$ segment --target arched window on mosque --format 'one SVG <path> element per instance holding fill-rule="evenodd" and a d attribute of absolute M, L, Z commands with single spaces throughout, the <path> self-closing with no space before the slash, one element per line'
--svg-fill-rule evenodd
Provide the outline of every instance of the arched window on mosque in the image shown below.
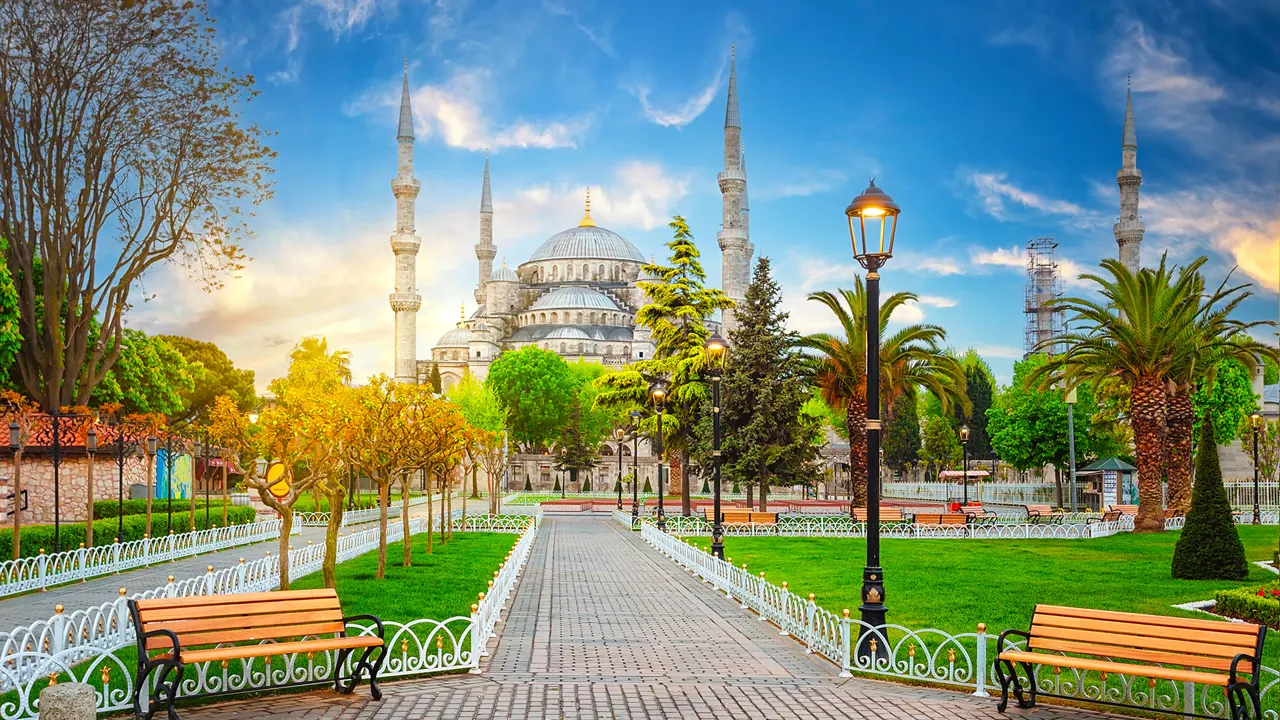
<path fill-rule="evenodd" d="M 612 346 L 610 345 L 606 345 L 605 351 L 605 355 L 607 356 L 612 355 Z"/>
<path fill-rule="evenodd" d="M 577 353 L 580 355 L 585 352 L 584 346 L 586 345 L 582 342 L 580 340 L 577 344 Z"/>
<path fill-rule="evenodd" d="M 567 352 L 567 347 L 566 343 L 562 342 L 561 344 L 560 342 L 560 352 L 563 353 Z"/>
<path fill-rule="evenodd" d="M 544 323 L 546 323 L 546 316 L 545 311 L 544 313 L 540 313 L 539 322 Z"/>
<path fill-rule="evenodd" d="M 583 320 L 583 315 L 581 311 L 579 311 L 576 315 L 576 321 L 578 324 L 582 324 Z"/>
<path fill-rule="evenodd" d="M 558 316 L 558 313 L 554 312 L 553 312 L 551 316 L 551 321 L 554 325 L 555 324 L 559 322 Z"/>
<path fill-rule="evenodd" d="M 573 270 L 574 270 L 572 265 L 566 265 L 566 280 L 572 280 L 574 274 Z"/>
<path fill-rule="evenodd" d="M 595 324 L 597 323 L 597 316 L 595 312 L 590 313 L 590 323 L 594 325 Z"/>
<path fill-rule="evenodd" d="M 586 263 L 582 267 L 582 272 L 581 279 L 586 280 L 590 273 L 589 267 Z"/>
<path fill-rule="evenodd" d="M 558 280 L 558 266 L 552 266 L 551 278 L 553 282 Z"/>
<path fill-rule="evenodd" d="M 622 273 L 621 269 L 619 265 L 615 264 L 613 268 L 613 279 L 616 281 L 622 281 Z"/>
<path fill-rule="evenodd" d="M 604 279 L 606 270 L 604 265 L 602 264 L 598 266 L 598 278 L 602 280 Z"/>

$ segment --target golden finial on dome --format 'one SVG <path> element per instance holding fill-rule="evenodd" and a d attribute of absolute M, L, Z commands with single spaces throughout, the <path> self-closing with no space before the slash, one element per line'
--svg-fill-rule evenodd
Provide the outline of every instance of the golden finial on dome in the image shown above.
<path fill-rule="evenodd" d="M 461 304 L 460 307 L 460 322 L 465 320 L 465 304 Z"/>
<path fill-rule="evenodd" d="M 585 214 L 583 218 L 579 223 L 579 227 L 592 227 L 596 225 L 590 214 L 590 190 L 588 186 L 586 190 L 585 210 Z"/>
<path fill-rule="evenodd" d="M 503 258 L 502 264 L 501 268 L 506 269 L 507 267 L 507 259 L 505 255 Z"/>

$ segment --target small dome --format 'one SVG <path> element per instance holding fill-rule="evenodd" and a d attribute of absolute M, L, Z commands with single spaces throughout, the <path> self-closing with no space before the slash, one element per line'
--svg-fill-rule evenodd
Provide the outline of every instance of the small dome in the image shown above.
<path fill-rule="evenodd" d="M 460 326 L 445 333 L 438 341 L 434 347 L 469 347 L 469 344 L 472 339 L 472 332 L 465 327 Z"/>
<path fill-rule="evenodd" d="M 505 265 L 493 271 L 491 275 L 491 281 L 514 282 L 519 282 L 519 278 L 515 271 L 509 268 Z"/>
<path fill-rule="evenodd" d="M 575 309 L 614 311 L 622 310 L 611 297 L 588 287 L 570 286 L 556 289 L 539 297 L 530 308 L 530 310 Z"/>
<path fill-rule="evenodd" d="M 581 329 L 576 327 L 569 326 L 567 327 L 558 327 L 545 335 L 543 339 L 552 340 L 589 340 L 593 339 L 590 335 Z"/>
<path fill-rule="evenodd" d="M 643 256 L 633 244 L 613 231 L 594 225 L 587 225 L 570 228 L 554 235 L 543 243 L 530 257 L 530 262 L 563 259 L 616 260 L 632 262 L 644 262 Z"/>

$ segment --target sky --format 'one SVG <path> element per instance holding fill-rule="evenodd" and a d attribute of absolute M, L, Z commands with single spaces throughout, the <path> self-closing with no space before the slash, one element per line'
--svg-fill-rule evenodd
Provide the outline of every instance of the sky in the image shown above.
<path fill-rule="evenodd" d="M 259 95 L 244 108 L 245 119 L 273 132 L 275 197 L 256 209 L 247 267 L 211 293 L 180 267 L 159 268 L 145 279 L 149 299 L 131 311 L 132 326 L 216 342 L 238 366 L 255 369 L 260 388 L 285 371 L 288 350 L 305 335 L 326 335 L 331 347 L 349 349 L 357 378 L 392 370 L 394 261 L 388 242 L 394 227 L 395 130 L 401 74 L 407 61 L 415 114 L 419 293 L 418 357 L 474 306 L 478 212 L 485 149 L 491 152 L 496 262 L 517 266 L 548 236 L 578 223 L 588 186 L 596 222 L 629 238 L 645 255 L 663 256 L 671 215 L 685 216 L 698 242 L 710 283 L 719 285 L 720 169 L 730 47 L 735 47 L 755 254 L 771 257 L 795 331 L 833 330 L 829 312 L 804 298 L 811 291 L 851 286 L 857 272 L 843 209 L 872 176 L 902 207 L 895 255 L 881 273 L 884 292 L 911 291 L 919 295 L 893 321 L 937 323 L 957 349 L 975 348 L 1006 383 L 1023 351 L 1025 246 L 1036 237 L 1055 239 L 1068 294 L 1090 291 L 1078 275 L 1117 253 L 1112 227 L 1120 210 L 1117 180 L 1126 85 L 1131 82 L 1139 150 L 1144 264 L 1208 256 L 1207 275 L 1254 283 L 1241 317 L 1275 320 L 1280 309 L 1280 51 L 1271 40 L 1280 29 L 1280 6 L 1269 0 L 1062 3 L 915 1 L 906 3 L 535 0 L 209 0 L 225 64 L 255 77 Z"/>

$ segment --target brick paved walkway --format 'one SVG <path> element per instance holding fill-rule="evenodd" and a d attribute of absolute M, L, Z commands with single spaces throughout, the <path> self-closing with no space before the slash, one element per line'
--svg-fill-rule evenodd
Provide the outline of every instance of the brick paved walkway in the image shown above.
<path fill-rule="evenodd" d="M 481 675 L 455 676 L 385 683 L 382 702 L 370 701 L 364 687 L 348 698 L 328 691 L 234 702 L 183 711 L 183 720 L 227 720 L 265 716 L 286 718 L 362 720 L 440 718 L 887 718 L 892 720 L 1030 718 L 1045 720 L 1104 717 L 1085 711 L 1044 706 L 999 716 L 993 699 L 978 699 L 966 694 L 860 679 L 840 679 L 833 664 L 804 652 L 803 647 L 701 583 L 608 519 L 581 517 L 546 519 L 501 632 Z"/>

